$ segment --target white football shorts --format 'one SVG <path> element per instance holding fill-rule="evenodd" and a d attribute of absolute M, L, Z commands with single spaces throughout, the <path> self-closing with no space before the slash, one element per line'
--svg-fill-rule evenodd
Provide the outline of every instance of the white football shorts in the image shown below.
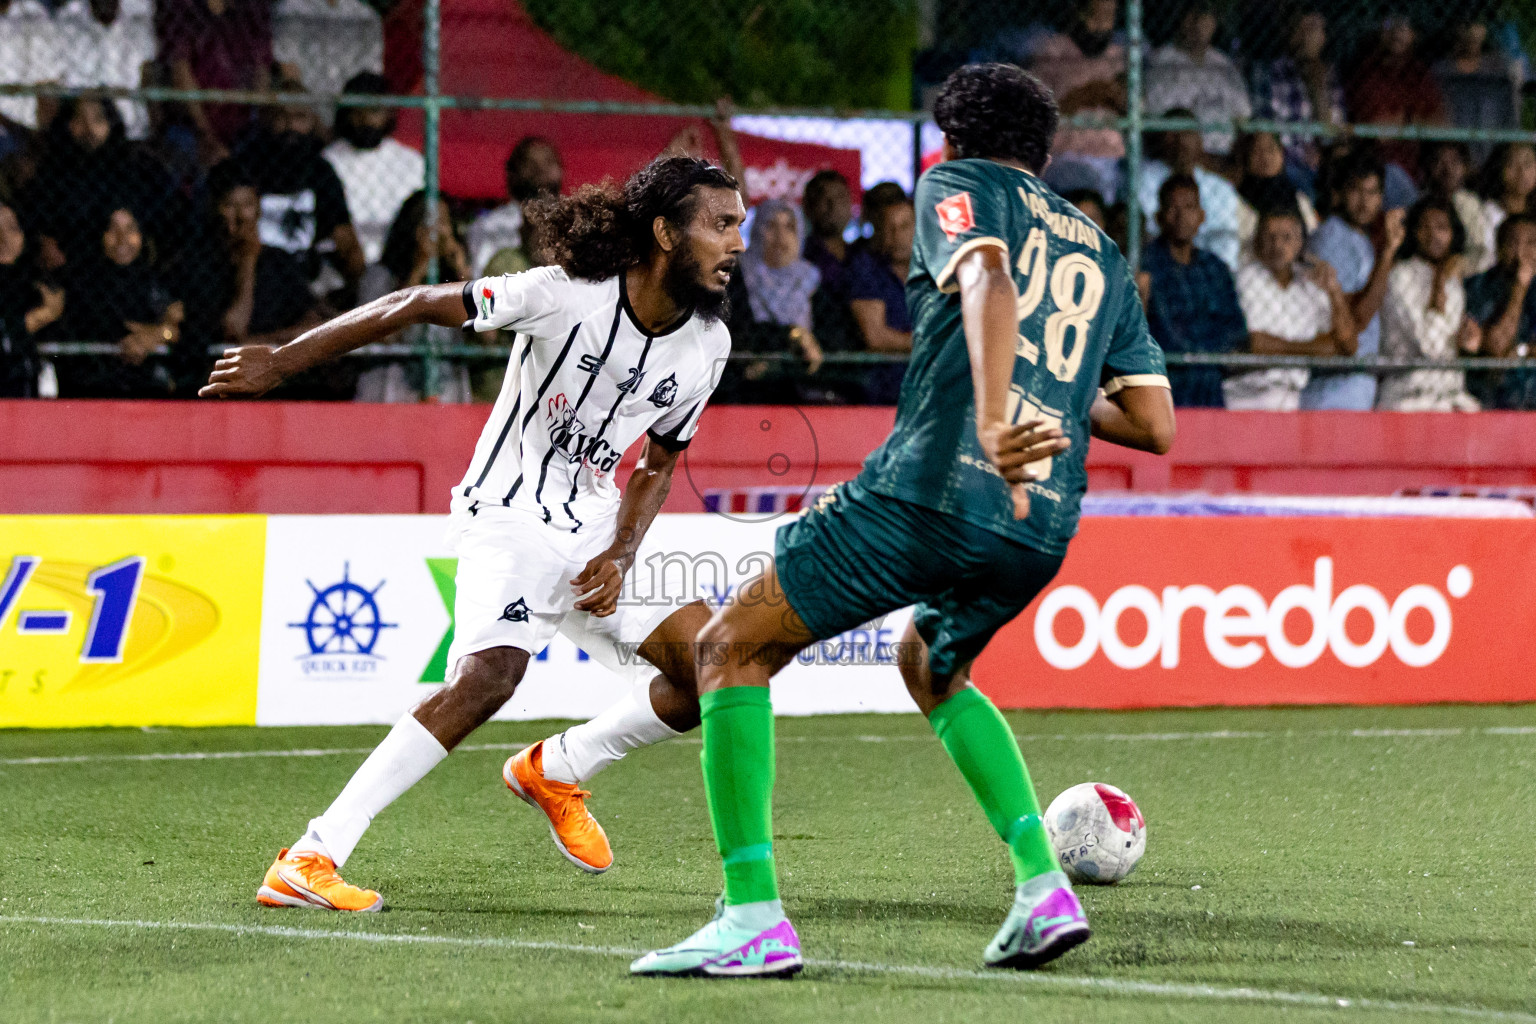
<path fill-rule="evenodd" d="M 625 655 L 618 646 L 642 643 L 679 606 L 672 604 L 638 605 L 621 601 L 613 615 L 601 618 L 573 608 L 577 596 L 569 582 L 583 570 L 590 559 L 605 550 L 615 534 L 612 521 L 587 523 L 578 535 L 546 524 L 539 514 L 523 509 L 481 505 L 473 516 L 455 503 L 447 538 L 457 555 L 455 611 L 455 634 L 446 659 L 449 673 L 464 655 L 500 646 L 516 647 L 536 656 L 559 631 L 605 668 L 636 682 L 652 678 L 657 670 L 635 654 Z"/>

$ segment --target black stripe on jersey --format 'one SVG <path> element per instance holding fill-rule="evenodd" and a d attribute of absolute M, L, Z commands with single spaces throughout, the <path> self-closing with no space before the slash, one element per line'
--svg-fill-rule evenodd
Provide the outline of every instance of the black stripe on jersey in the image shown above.
<path fill-rule="evenodd" d="M 526 345 L 516 368 L 518 392 L 513 408 L 510 412 L 504 425 L 499 434 L 487 461 L 475 483 L 465 488 L 463 494 L 468 497 L 472 487 L 477 488 L 483 485 L 496 460 L 513 424 L 517 419 L 520 410 L 521 394 L 521 372 L 532 351 L 532 340 L 531 336 L 526 339 Z M 466 302 L 470 301 L 466 294 Z"/>
<path fill-rule="evenodd" d="M 584 523 L 573 515 L 569 502 L 562 504 L 562 506 L 568 517 L 575 523 L 570 532 L 577 533 Z"/>
<path fill-rule="evenodd" d="M 691 438 L 683 439 L 678 436 L 693 419 L 700 406 L 695 405 L 678 425 L 671 434 L 660 434 L 653 430 L 647 432 L 650 439 L 668 451 L 675 453 L 685 449 L 691 444 Z"/>
<path fill-rule="evenodd" d="M 613 420 L 621 403 L 628 394 L 621 390 L 609 410 L 593 440 L 589 445 L 589 450 L 595 449 L 597 443 Z M 649 351 L 656 336 L 647 333 L 642 353 L 635 368 L 638 380 L 643 374 Z M 578 464 L 572 479 L 571 489 L 567 501 L 572 501 L 576 499 L 581 472 L 585 464 Z"/>
<path fill-rule="evenodd" d="M 613 347 L 623 311 L 622 306 L 617 304 L 609 335 L 599 361 L 599 368 L 607 362 Z M 547 470 L 555 448 L 552 438 L 551 444 L 543 459 L 535 495 L 535 502 L 542 503 L 542 490 L 547 477 Z M 598 372 L 590 373 L 572 410 L 572 417 L 577 415 L 600 373 L 600 368 Z"/>
<path fill-rule="evenodd" d="M 540 402 L 567 357 L 582 323 L 578 322 L 571 330 L 564 345 L 540 386 L 522 421 L 519 442 L 519 459 L 521 462 L 522 448 L 522 433 L 537 411 Z M 503 505 L 507 505 L 515 495 L 524 479 L 521 472 L 503 500 Z"/>

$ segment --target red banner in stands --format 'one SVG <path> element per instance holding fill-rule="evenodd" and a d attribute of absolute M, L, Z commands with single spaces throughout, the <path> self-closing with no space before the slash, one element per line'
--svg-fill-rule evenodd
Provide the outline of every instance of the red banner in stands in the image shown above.
<path fill-rule="evenodd" d="M 1106 518 L 1085 520 L 1057 579 L 1035 604 L 1000 633 L 975 665 L 977 684 L 1004 707 L 1052 708 L 1360 703 L 1510 702 L 1536 700 L 1536 680 L 1527 658 L 1529 624 L 1536 619 L 1536 521 L 1301 519 Z"/>

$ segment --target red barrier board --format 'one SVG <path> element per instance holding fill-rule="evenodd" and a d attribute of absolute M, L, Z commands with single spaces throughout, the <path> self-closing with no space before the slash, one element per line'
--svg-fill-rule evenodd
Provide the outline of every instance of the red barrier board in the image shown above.
<path fill-rule="evenodd" d="M 974 667 L 977 684 L 1005 708 L 1121 708 L 1221 705 L 1536 701 L 1536 674 L 1529 663 L 1530 630 L 1536 616 L 1536 520 L 1173 518 L 1100 518 L 1085 520 L 1059 575 L 1035 603 L 996 637 Z"/>
<path fill-rule="evenodd" d="M 463 475 L 491 407 L 344 403 L 222 402 L 0 401 L 0 513 L 445 513 L 451 488 Z M 1164 458 L 1095 441 L 1088 451 L 1089 485 L 1095 491 L 1372 495 L 1428 486 L 1536 486 L 1536 413 L 1239 413 L 1207 409 L 1183 409 L 1175 449 Z M 709 489 L 793 485 L 811 492 L 856 475 L 865 456 L 887 436 L 895 415 L 889 407 L 710 406 L 664 508 L 669 512 L 699 512 Z M 634 450 L 621 466 L 633 466 Z"/>

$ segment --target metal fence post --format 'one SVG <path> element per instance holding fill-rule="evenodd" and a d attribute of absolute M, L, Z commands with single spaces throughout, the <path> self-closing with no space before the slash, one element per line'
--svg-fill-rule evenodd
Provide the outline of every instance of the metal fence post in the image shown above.
<path fill-rule="evenodd" d="M 1134 275 L 1139 269 L 1143 221 L 1139 203 L 1138 187 L 1143 151 L 1143 122 L 1144 118 L 1142 82 L 1143 14 L 1142 0 L 1127 0 L 1126 17 L 1127 53 L 1127 111 L 1128 123 L 1124 188 L 1126 196 L 1127 222 L 1125 256 Z"/>
<path fill-rule="evenodd" d="M 423 33 L 424 117 L 423 153 L 424 163 L 424 223 L 432 241 L 427 270 L 427 284 L 439 283 L 439 264 L 435 239 L 438 215 L 440 164 L 440 0 L 425 0 Z M 438 395 L 441 369 L 437 355 L 435 337 L 429 326 L 422 330 L 423 350 L 423 400 L 432 401 Z"/>
<path fill-rule="evenodd" d="M 914 198 L 917 182 L 921 175 L 923 158 L 922 137 L 923 122 L 919 120 L 914 120 L 911 125 L 912 129 L 912 145 L 911 149 L 913 192 Z"/>

